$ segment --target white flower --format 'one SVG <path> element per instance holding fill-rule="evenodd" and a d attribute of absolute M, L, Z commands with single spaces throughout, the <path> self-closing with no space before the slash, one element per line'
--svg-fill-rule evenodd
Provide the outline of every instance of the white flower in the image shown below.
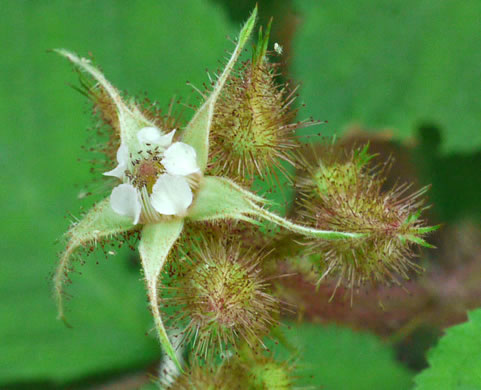
<path fill-rule="evenodd" d="M 179 142 L 172 143 L 175 129 L 168 134 L 163 134 L 156 127 L 144 127 L 138 131 L 137 137 L 141 150 L 133 153 L 136 157 L 131 157 L 127 146 L 122 144 L 117 151 L 117 167 L 103 175 L 118 177 L 124 182 L 113 189 L 110 198 L 111 208 L 118 214 L 132 218 L 134 224 L 138 224 L 141 219 L 143 223 L 159 221 L 160 215 L 184 215 L 193 201 L 193 194 L 190 184 L 189 176 L 200 173 L 200 169 L 197 164 L 195 149 L 185 143 Z M 135 167 L 143 164 L 147 165 L 149 174 L 155 173 L 155 182 L 149 191 L 142 176 L 142 172 L 136 172 Z M 146 178 L 151 179 L 151 175 Z"/>

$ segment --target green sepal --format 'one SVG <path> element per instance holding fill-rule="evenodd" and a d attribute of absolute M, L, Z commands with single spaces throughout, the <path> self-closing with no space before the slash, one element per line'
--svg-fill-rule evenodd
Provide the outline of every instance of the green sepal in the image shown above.
<path fill-rule="evenodd" d="M 244 25 L 239 35 L 238 42 L 233 53 L 224 70 L 217 80 L 210 95 L 205 101 L 185 128 L 183 135 L 182 141 L 195 149 L 197 154 L 197 163 L 203 173 L 207 165 L 209 149 L 209 135 L 213 117 L 216 102 L 228 77 L 240 55 L 250 36 L 254 27 L 257 14 L 257 5 L 250 17 Z"/>
<path fill-rule="evenodd" d="M 369 149 L 370 145 L 368 141 L 362 148 L 355 151 L 353 160 L 356 161 L 358 168 L 363 168 L 371 160 L 375 157 L 376 157 L 376 154 L 369 154 Z"/>
<path fill-rule="evenodd" d="M 195 221 L 221 219 L 232 218 L 246 220 L 252 222 L 256 219 L 262 219 L 297 233 L 304 235 L 327 240 L 360 238 L 365 236 L 364 234 L 321 230 L 296 224 L 273 213 L 262 207 L 267 201 L 243 189 L 228 179 L 217 177 L 205 177 L 194 204 L 189 211 L 188 218 Z"/>
<path fill-rule="evenodd" d="M 267 26 L 265 34 L 263 34 L 263 30 L 261 26 L 259 29 L 258 36 L 258 42 L 254 47 L 252 61 L 252 65 L 257 65 L 262 64 L 265 58 L 267 51 L 271 28 L 273 18 L 271 17 Z"/>
<path fill-rule="evenodd" d="M 255 211 L 255 202 L 263 202 L 263 199 L 243 189 L 228 179 L 219 177 L 209 176 L 203 178 L 202 183 L 193 205 L 189 210 L 187 218 L 194 221 L 225 219 L 231 218 L 233 219 L 252 220 L 247 216 Z"/>
<path fill-rule="evenodd" d="M 320 239 L 328 240 L 359 239 L 367 236 L 366 234 L 325 230 L 321 230 L 314 228 L 296 224 L 269 211 L 261 207 L 257 207 L 254 213 L 257 216 L 277 225 L 285 228 L 291 231 L 302 235 Z"/>
<path fill-rule="evenodd" d="M 439 224 L 438 225 L 423 227 L 416 228 L 415 230 L 417 234 L 424 234 L 432 232 L 437 230 L 443 225 Z"/>
<path fill-rule="evenodd" d="M 182 369 L 175 352 L 164 327 L 159 308 L 158 283 L 161 272 L 166 261 L 171 248 L 182 232 L 183 226 L 183 220 L 179 218 L 166 221 L 145 225 L 143 229 L 139 249 L 150 305 L 160 343 L 163 348 L 169 357 L 182 372 Z"/>
<path fill-rule="evenodd" d="M 403 225 L 407 225 L 418 220 L 421 215 L 422 211 L 422 209 L 419 209 L 414 213 L 408 216 L 404 222 Z"/>
<path fill-rule="evenodd" d="M 78 249 L 87 245 L 94 244 L 103 239 L 109 238 L 117 234 L 128 231 L 134 228 L 131 218 L 120 216 L 112 210 L 109 199 L 105 199 L 97 204 L 78 222 L 72 226 L 66 234 L 68 242 L 65 249 L 62 253 L 53 279 L 58 311 L 58 318 L 65 321 L 62 295 L 63 293 L 63 284 L 69 271 L 69 265 L 73 255 Z"/>
<path fill-rule="evenodd" d="M 131 153 L 135 153 L 139 150 L 140 146 L 137 139 L 137 132 L 144 127 L 157 127 L 154 123 L 146 118 L 134 104 L 128 104 L 124 102 L 119 92 L 105 77 L 101 71 L 91 64 L 91 61 L 85 58 L 79 57 L 75 54 L 65 49 L 54 49 L 55 52 L 65 57 L 83 72 L 88 73 L 92 78 L 96 80 L 109 96 L 116 108 L 119 122 L 121 143 L 126 145 Z"/>
<path fill-rule="evenodd" d="M 407 234 L 405 235 L 400 235 L 399 238 L 402 241 L 407 240 L 415 243 L 424 247 L 430 248 L 434 248 L 436 247 L 430 244 L 420 237 L 411 234 Z"/>

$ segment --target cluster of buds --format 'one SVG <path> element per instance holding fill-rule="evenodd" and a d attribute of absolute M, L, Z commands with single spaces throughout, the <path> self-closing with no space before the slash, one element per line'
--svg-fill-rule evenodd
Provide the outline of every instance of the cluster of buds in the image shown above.
<path fill-rule="evenodd" d="M 370 157 L 364 148 L 341 158 L 329 148 L 314 164 L 303 164 L 304 175 L 296 181 L 301 195 L 300 212 L 296 221 L 284 218 L 269 210 L 265 199 L 248 189 L 254 177 L 268 178 L 285 161 L 293 163 L 297 145 L 294 130 L 314 122 L 293 122 L 297 112 L 291 107 L 295 91 L 289 92 L 286 86 L 277 84 L 276 66 L 269 61 L 268 50 L 269 26 L 265 35 L 261 31 L 251 59 L 237 67 L 237 62 L 253 30 L 257 12 L 256 8 L 241 31 L 232 55 L 191 120 L 184 126 L 174 126 L 175 121 L 130 100 L 124 100 L 121 94 L 90 61 L 63 49 L 56 51 L 72 62 L 82 75 L 88 75 L 95 83 L 83 83 L 85 92 L 111 133 L 103 149 L 108 168 L 104 173 L 113 185 L 105 199 L 99 202 L 68 230 L 66 249 L 62 252 L 54 281 L 60 318 L 64 318 L 63 303 L 63 284 L 68 278 L 73 256 L 83 248 L 92 248 L 98 243 L 134 236 L 139 238 L 138 248 L 150 306 L 160 344 L 179 373 L 183 370 L 179 350 L 192 350 L 192 376 L 178 376 L 178 388 L 221 388 L 235 388 L 231 381 L 237 371 L 255 389 L 288 389 L 291 385 L 287 369 L 271 360 L 255 359 L 258 364 L 245 377 L 244 362 L 233 364 L 229 375 L 225 376 L 226 364 L 206 375 L 196 363 L 198 356 L 214 360 L 220 355 L 230 363 L 242 344 L 252 352 L 263 346 L 263 339 L 279 321 L 279 300 L 272 293 L 263 272 L 265 252 L 244 249 L 252 244 L 247 235 L 239 235 L 241 242 L 234 244 L 232 238 L 218 238 L 230 233 L 227 229 L 214 238 L 208 236 L 210 226 L 217 224 L 219 230 L 229 222 L 275 225 L 302 238 L 307 253 L 321 253 L 319 265 L 323 278 L 334 273 L 353 286 L 367 281 L 376 282 L 393 279 L 395 273 L 406 277 L 415 264 L 409 259 L 412 245 L 428 245 L 421 237 L 435 228 L 425 227 L 420 215 L 424 190 L 404 197 L 405 187 L 382 192 L 382 170 L 369 168 Z M 167 305 L 176 309 L 171 325 L 177 329 L 174 343 L 163 321 Z M 167 263 L 170 271 L 169 287 L 159 287 Z M 191 225 L 195 225 L 205 233 L 184 239 Z"/>

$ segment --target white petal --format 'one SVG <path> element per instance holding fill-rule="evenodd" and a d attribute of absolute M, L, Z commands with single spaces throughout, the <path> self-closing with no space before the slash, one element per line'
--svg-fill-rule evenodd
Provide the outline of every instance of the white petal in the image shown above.
<path fill-rule="evenodd" d="M 129 156 L 129 152 L 128 148 L 125 144 L 121 144 L 118 150 L 116 155 L 118 163 L 121 164 L 127 164 L 128 162 Z"/>
<path fill-rule="evenodd" d="M 120 165 L 120 163 L 117 167 L 110 171 L 103 173 L 103 175 L 108 176 L 116 177 L 122 180 L 126 169 L 126 165 Z"/>
<path fill-rule="evenodd" d="M 127 165 L 129 157 L 129 152 L 127 147 L 125 144 L 121 144 L 118 150 L 117 151 L 117 161 L 118 163 L 117 167 L 110 171 L 104 173 L 103 175 L 108 176 L 119 177 L 117 178 L 123 179 L 126 168 L 127 170 Z"/>
<path fill-rule="evenodd" d="M 172 142 L 172 140 L 176 130 L 173 130 L 169 133 L 164 135 L 158 128 L 154 127 L 143 127 L 137 134 L 137 138 L 140 144 L 150 144 L 165 147 L 169 146 Z"/>
<path fill-rule="evenodd" d="M 121 184 L 113 189 L 110 197 L 110 201 L 111 207 L 117 214 L 130 217 L 132 218 L 134 224 L 137 224 L 139 220 L 141 212 L 141 203 L 139 199 L 139 195 L 137 189 L 130 184 Z"/>
<path fill-rule="evenodd" d="M 152 188 L 151 203 L 155 210 L 161 214 L 168 215 L 180 215 L 184 213 L 191 204 L 193 199 L 193 194 L 185 178 L 181 176 L 175 176 L 168 174 L 161 174 Z"/>
<path fill-rule="evenodd" d="M 169 147 L 164 153 L 164 156 L 161 162 L 164 166 L 169 174 L 185 176 L 200 170 L 197 164 L 195 149 L 189 145 L 181 142 L 176 142 Z"/>

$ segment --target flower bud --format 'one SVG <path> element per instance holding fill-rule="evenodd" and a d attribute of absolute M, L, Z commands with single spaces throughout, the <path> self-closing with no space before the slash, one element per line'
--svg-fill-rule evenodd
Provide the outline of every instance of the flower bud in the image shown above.
<path fill-rule="evenodd" d="M 278 84 L 279 64 L 270 63 L 266 55 L 270 28 L 269 24 L 266 34 L 260 28 L 259 40 L 254 49 L 252 59 L 244 62 L 236 74 L 231 74 L 216 107 L 211 130 L 211 155 L 209 168 L 211 174 L 230 177 L 245 184 L 250 184 L 255 174 L 263 178 L 271 176 L 274 168 L 278 168 L 282 173 L 286 173 L 280 161 L 292 164 L 292 150 L 298 145 L 295 135 L 296 129 L 315 123 L 311 121 L 294 122 L 298 110 L 292 108 L 292 104 L 295 99 L 295 89 L 290 92 L 288 84 Z"/>
<path fill-rule="evenodd" d="M 278 301 L 268 293 L 268 284 L 262 277 L 258 266 L 262 256 L 243 252 L 237 247 L 226 248 L 222 243 L 208 240 L 201 248 L 196 249 L 185 263 L 185 270 L 178 278 L 174 287 L 175 295 L 173 303 L 180 306 L 175 319 L 176 327 L 180 327 L 187 322 L 183 335 L 184 342 L 193 341 L 195 352 L 204 357 L 213 356 L 216 352 L 223 351 L 229 346 L 236 345 L 241 339 L 253 346 L 261 342 L 261 338 L 268 333 L 272 324 L 276 323 L 275 317 L 278 311 Z"/>
<path fill-rule="evenodd" d="M 423 240 L 422 236 L 438 227 L 425 227 L 420 215 L 424 201 L 420 198 L 428 191 L 426 187 L 408 195 L 410 185 L 400 185 L 388 190 L 383 190 L 387 165 L 373 167 L 370 163 L 374 156 L 368 154 L 368 146 L 360 148 L 349 153 L 343 153 L 336 147 L 332 145 L 324 148 L 323 152 L 313 163 L 300 158 L 304 173 L 296 180 L 299 194 L 300 219 L 320 229 L 354 232 L 364 234 L 361 238 L 334 241 L 314 240 L 305 240 L 311 254 L 320 254 L 319 269 L 321 275 L 319 282 L 328 275 L 338 277 L 337 287 L 343 283 L 352 289 L 368 282 L 372 284 L 398 282 L 398 276 L 408 279 L 412 271 L 418 271 L 422 268 L 411 260 L 414 245 L 431 246 Z"/>
<path fill-rule="evenodd" d="M 191 368 L 187 370 L 176 378 L 174 382 L 168 385 L 164 385 L 163 389 L 170 390 L 189 390 L 193 389 L 198 390 L 237 390 L 246 389 L 247 373 L 244 367 L 239 364 L 237 360 L 234 363 L 228 360 L 219 365 L 215 365 L 212 361 L 205 365 L 201 365 L 197 362 L 193 363 Z"/>
<path fill-rule="evenodd" d="M 280 390 L 290 390 L 292 382 L 289 367 L 285 364 L 280 364 L 272 360 L 268 360 L 262 364 L 258 364 L 251 368 L 251 381 L 253 389 Z"/>
<path fill-rule="evenodd" d="M 217 363 L 211 359 L 205 364 L 201 365 L 198 360 L 194 360 L 191 367 L 176 378 L 174 382 L 169 384 L 165 384 L 163 388 L 170 390 L 188 390 L 192 389 L 201 390 L 234 390 L 238 389 L 263 390 L 288 390 L 292 388 L 294 382 L 292 372 L 294 367 L 286 362 L 277 362 L 258 353 L 245 356 L 241 353 L 222 361 L 221 363 Z"/>

